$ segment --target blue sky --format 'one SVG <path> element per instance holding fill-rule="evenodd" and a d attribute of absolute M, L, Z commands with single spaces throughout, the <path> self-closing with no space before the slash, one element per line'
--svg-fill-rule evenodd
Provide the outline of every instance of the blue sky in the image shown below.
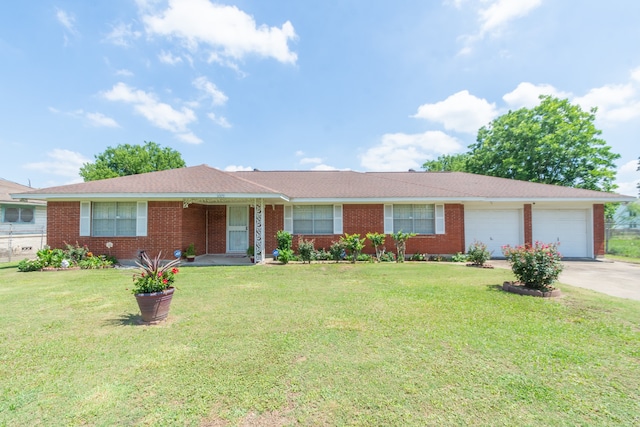
<path fill-rule="evenodd" d="M 621 0 L 576 2 L 572 0 L 318 1 L 279 0 L 263 1 L 157 0 L 43 1 L 10 3 L 0 16 L 0 145 L 3 155 L 0 177 L 39 188 L 81 181 L 77 170 L 111 145 L 153 142 L 179 150 L 188 166 L 204 164 L 226 170 L 260 169 L 271 170 L 350 169 L 360 171 L 389 171 L 419 169 L 423 162 L 441 155 L 463 152 L 475 141 L 477 129 L 508 110 L 534 106 L 540 93 L 566 97 L 586 108 L 598 106 L 597 124 L 613 151 L 620 154 L 617 191 L 634 196 L 640 173 L 635 171 L 640 150 L 640 2 Z"/>

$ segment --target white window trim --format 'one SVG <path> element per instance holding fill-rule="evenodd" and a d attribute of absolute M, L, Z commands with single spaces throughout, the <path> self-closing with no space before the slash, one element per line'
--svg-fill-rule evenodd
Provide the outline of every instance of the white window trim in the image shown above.
<path fill-rule="evenodd" d="M 435 234 L 445 234 L 445 211 L 444 204 L 435 204 Z M 393 234 L 393 223 L 394 219 L 393 214 L 393 204 L 384 204 L 384 234 Z"/>
<path fill-rule="evenodd" d="M 136 232 L 135 236 L 118 236 L 121 237 L 143 237 L 147 236 L 148 230 L 148 201 L 137 201 L 136 222 Z M 92 202 L 88 201 L 80 201 L 80 215 L 79 236 L 92 236 L 91 230 L 92 216 Z M 113 238 L 117 236 L 109 236 Z"/>

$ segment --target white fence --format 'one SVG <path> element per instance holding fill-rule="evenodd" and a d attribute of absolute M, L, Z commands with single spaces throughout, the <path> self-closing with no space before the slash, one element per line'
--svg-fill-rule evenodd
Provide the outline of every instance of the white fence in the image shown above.
<path fill-rule="evenodd" d="M 12 224 L 4 225 L 0 225 L 0 262 L 7 262 L 21 260 L 25 258 L 31 258 L 35 256 L 37 251 L 43 248 L 46 244 L 46 228 L 43 226 L 36 226 L 28 228 L 22 227 L 16 227 Z"/>

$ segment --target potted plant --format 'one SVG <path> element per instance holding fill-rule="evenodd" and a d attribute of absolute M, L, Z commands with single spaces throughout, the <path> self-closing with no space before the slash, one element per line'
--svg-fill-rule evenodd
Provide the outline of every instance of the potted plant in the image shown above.
<path fill-rule="evenodd" d="M 185 256 L 188 262 L 194 262 L 196 254 L 195 246 L 194 243 L 191 243 L 187 248 L 185 251 Z"/>
<path fill-rule="evenodd" d="M 255 250 L 254 246 L 252 245 L 248 247 L 246 251 L 247 256 L 250 258 L 251 262 L 254 262 Z"/>
<path fill-rule="evenodd" d="M 175 288 L 172 286 L 179 271 L 177 267 L 180 261 L 178 258 L 163 264 L 161 260 L 161 251 L 155 258 L 151 259 L 146 253 L 142 253 L 140 261 L 135 262 L 140 267 L 140 271 L 133 276 L 134 285 L 132 291 L 136 298 L 142 317 L 142 321 L 151 323 L 163 320 L 167 317 L 170 305 Z"/>

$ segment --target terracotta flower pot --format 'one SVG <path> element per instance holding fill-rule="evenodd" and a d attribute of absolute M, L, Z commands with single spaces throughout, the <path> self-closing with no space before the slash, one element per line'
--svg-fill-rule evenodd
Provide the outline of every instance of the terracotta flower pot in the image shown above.
<path fill-rule="evenodd" d="M 135 294 L 136 299 L 144 322 L 158 322 L 164 320 L 168 315 L 171 302 L 175 289 L 176 288 L 171 287 L 161 292 Z"/>

